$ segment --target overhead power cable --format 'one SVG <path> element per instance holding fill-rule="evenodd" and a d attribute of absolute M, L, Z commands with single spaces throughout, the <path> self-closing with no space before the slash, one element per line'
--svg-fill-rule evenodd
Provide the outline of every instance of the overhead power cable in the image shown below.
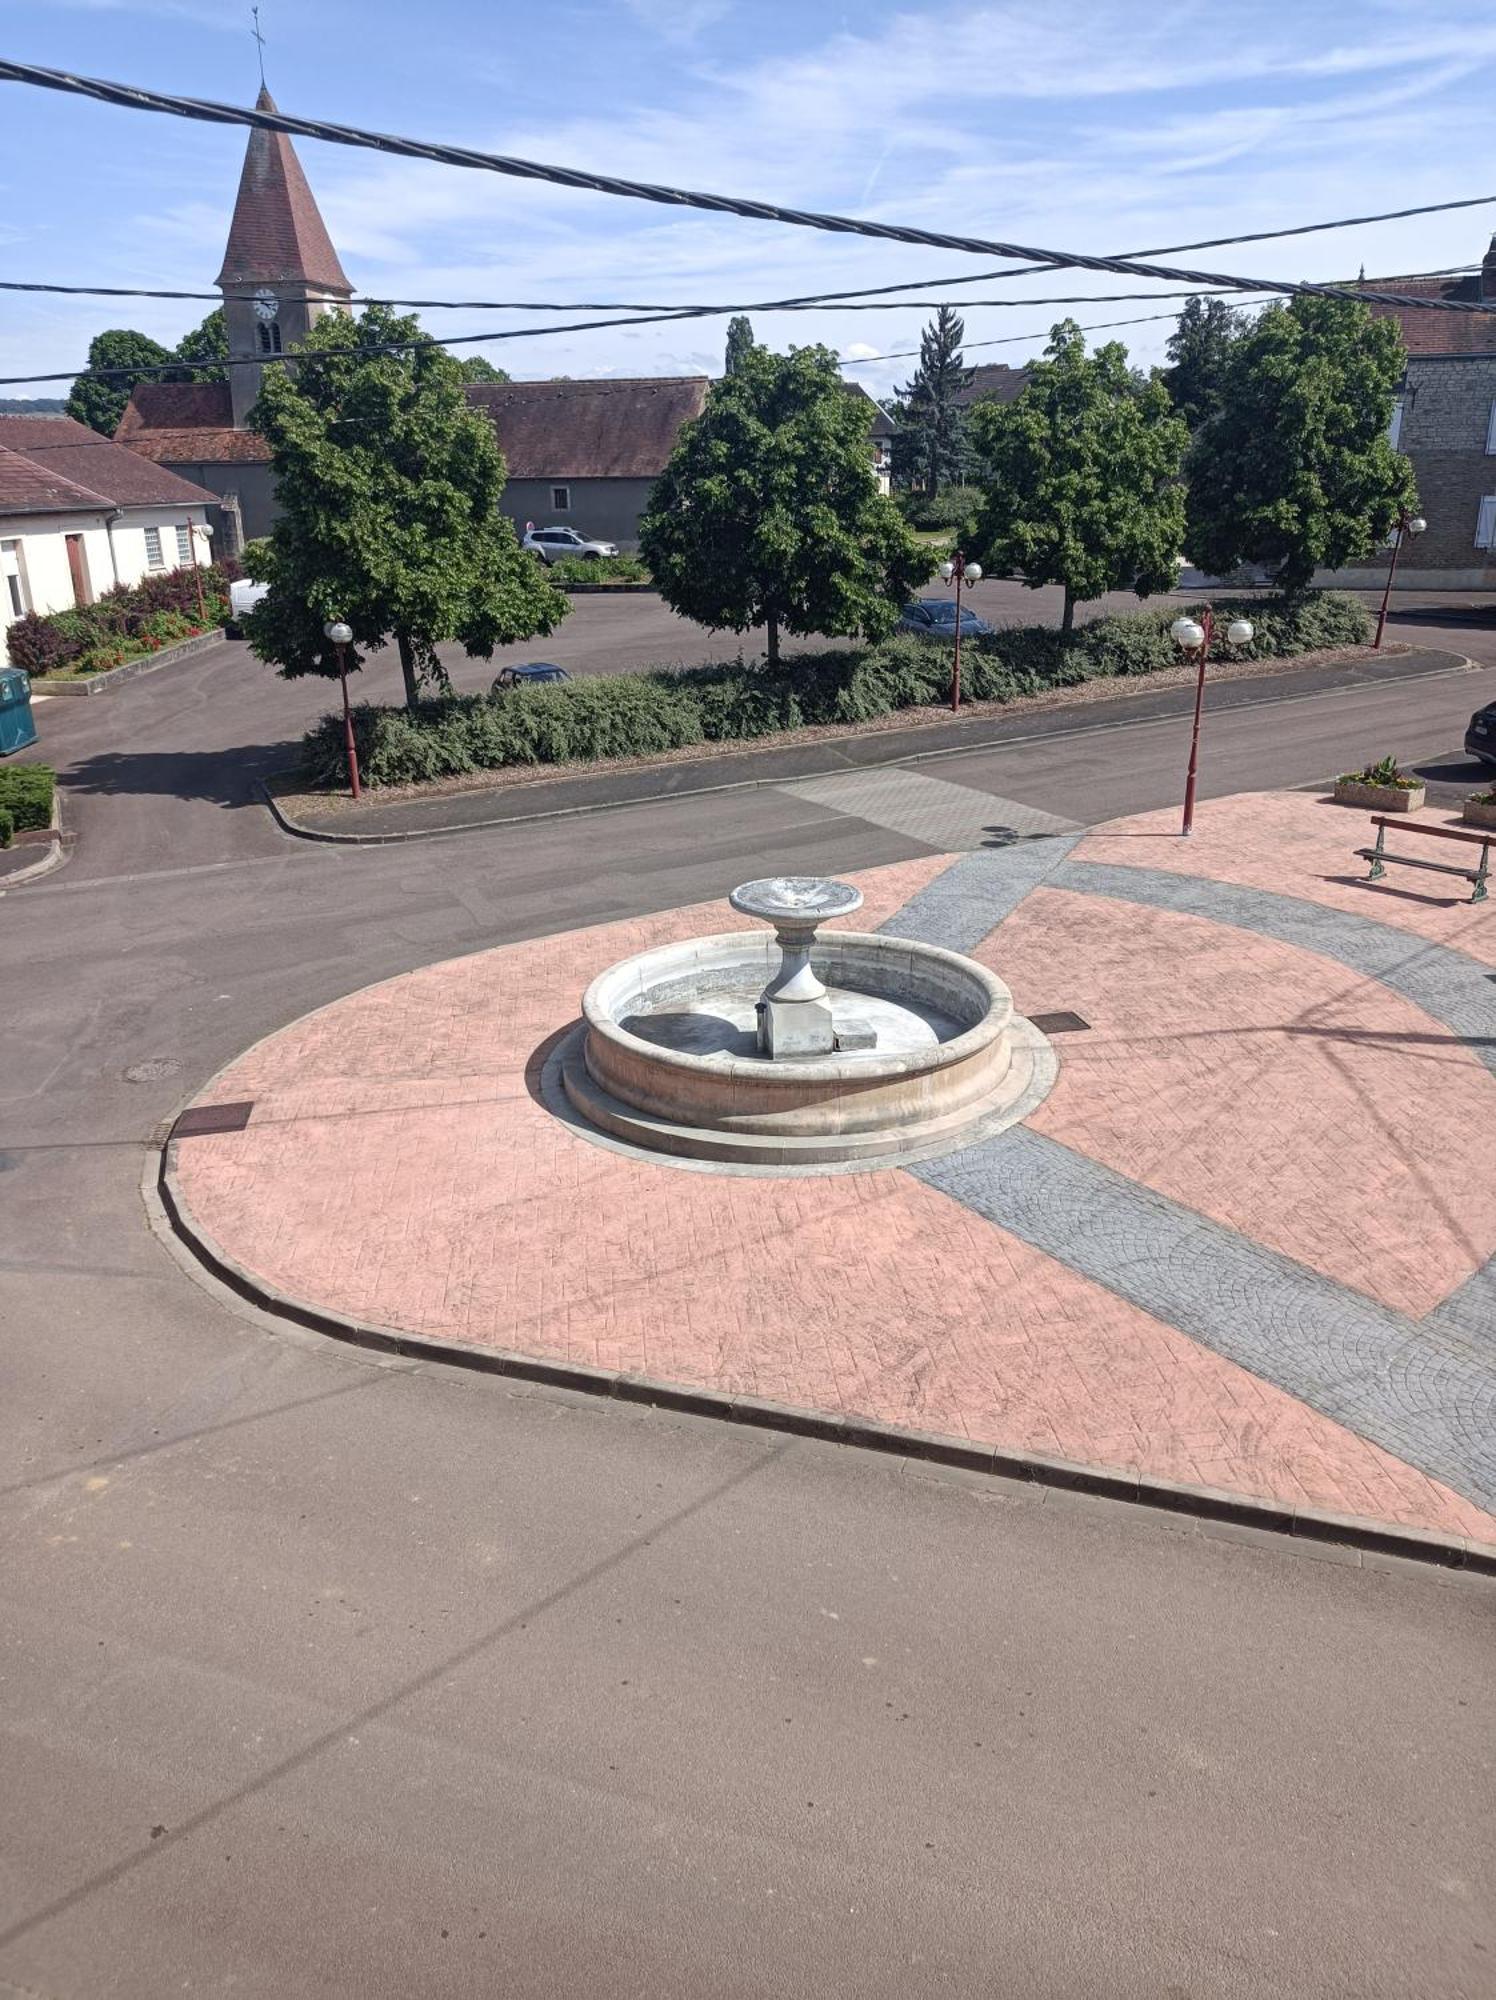
<path fill-rule="evenodd" d="M 1151 264 L 1139 258 L 1097 256 L 857 218 L 593 172 L 322 121 L 165 93 L 1 59 L 0 78 L 119 106 L 212 123 L 246 127 L 613 196 L 832 233 L 1002 258 L 1045 268 L 1073 268 L 1245 291 L 1340 296 L 1337 286 L 1254 278 Z M 1496 312 L 1496 302 L 1415 299 L 1388 292 L 1360 290 L 1365 302 L 1452 312 Z M 1467 198 L 1454 206 L 1479 205 L 1496 197 Z"/>

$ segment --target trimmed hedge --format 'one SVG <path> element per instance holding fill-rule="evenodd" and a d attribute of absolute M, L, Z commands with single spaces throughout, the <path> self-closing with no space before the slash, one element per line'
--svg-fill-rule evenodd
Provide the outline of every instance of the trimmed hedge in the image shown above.
<path fill-rule="evenodd" d="M 902 634 L 875 646 L 789 656 L 774 670 L 744 661 L 517 687 L 492 696 L 462 695 L 426 702 L 415 711 L 362 704 L 353 712 L 361 773 L 370 786 L 415 783 L 487 769 L 649 755 L 703 743 L 742 741 L 806 726 L 865 723 L 901 710 L 937 705 L 947 698 L 951 671 L 950 646 Z M 1079 628 L 1068 642 L 1052 628 L 1015 627 L 963 645 L 963 688 L 969 700 L 1003 702 L 1096 678 L 1148 674 L 1178 663 L 1179 654 L 1168 630 L 1181 611 L 1175 607 L 1097 621 Z M 1370 629 L 1366 611 L 1353 597 L 1329 593 L 1292 602 L 1221 602 L 1214 605 L 1218 635 L 1237 614 L 1252 617 L 1257 635 L 1240 657 L 1267 658 L 1366 642 Z M 303 770 L 314 784 L 338 785 L 345 769 L 341 715 L 328 715 L 303 740 Z M 1219 636 L 1214 656 L 1228 656 Z"/>
<path fill-rule="evenodd" d="M 0 850 L 11 847 L 14 831 L 14 816 L 8 808 L 0 808 Z"/>
<path fill-rule="evenodd" d="M 100 671 L 157 650 L 226 620 L 230 582 L 239 574 L 239 565 L 230 559 L 192 571 L 191 566 L 147 575 L 137 585 L 111 587 L 92 604 L 49 614 L 28 613 L 7 628 L 7 647 L 11 663 L 37 677 L 63 671 Z M 198 616 L 198 579 L 203 587 L 204 615 Z"/>
<path fill-rule="evenodd" d="M 0 766 L 0 806 L 11 818 L 13 831 L 44 829 L 50 825 L 55 787 L 55 772 L 49 767 L 37 764 Z"/>
<path fill-rule="evenodd" d="M 622 554 L 612 557 L 585 558 L 577 557 L 562 558 L 547 566 L 547 573 L 551 581 L 560 584 L 582 584 L 608 582 L 648 583 L 651 579 L 647 566 L 636 556 Z"/>
<path fill-rule="evenodd" d="M 897 494 L 897 501 L 909 524 L 917 530 L 929 531 L 948 530 L 965 531 L 974 518 L 983 498 L 982 489 L 969 485 L 954 485 L 943 488 L 933 496 L 910 491 Z"/>

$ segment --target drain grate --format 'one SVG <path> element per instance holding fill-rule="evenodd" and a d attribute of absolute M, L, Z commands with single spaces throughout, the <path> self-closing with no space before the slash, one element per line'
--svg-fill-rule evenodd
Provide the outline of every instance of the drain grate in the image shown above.
<path fill-rule="evenodd" d="M 1070 1011 L 1058 1011 L 1038 1014 L 1031 1017 L 1032 1025 L 1041 1032 L 1047 1034 L 1090 1031 L 1091 1024 L 1077 1013 Z"/>
<path fill-rule="evenodd" d="M 189 1137 L 240 1131 L 247 1126 L 254 1101 L 236 1101 L 190 1108 L 178 1117 L 169 1136 L 173 1140 Z"/>

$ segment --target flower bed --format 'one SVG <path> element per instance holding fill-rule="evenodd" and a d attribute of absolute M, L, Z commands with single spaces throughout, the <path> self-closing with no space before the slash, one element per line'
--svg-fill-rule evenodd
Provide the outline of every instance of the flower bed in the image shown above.
<path fill-rule="evenodd" d="M 363 704 L 354 711 L 361 773 L 369 786 L 412 784 L 489 769 L 658 754 L 701 743 L 744 741 L 799 727 L 867 723 L 894 712 L 938 705 L 947 697 L 952 666 L 949 646 L 901 635 L 874 645 L 788 657 L 774 669 L 741 660 L 687 669 L 661 670 L 510 689 L 496 696 L 455 696 L 422 704 L 416 711 Z M 962 645 L 963 685 L 969 700 L 1002 702 L 1098 678 L 1145 675 L 1177 664 L 1180 655 L 1168 632 L 1178 607 L 1086 624 L 1068 641 L 1050 628 L 1017 627 Z M 1289 604 L 1251 604 L 1257 636 L 1237 657 L 1271 658 L 1366 642 L 1368 615 L 1354 597 L 1327 594 Z M 344 768 L 342 717 L 328 715 L 304 740 L 303 769 L 313 784 L 338 785 Z M 1224 631 L 1238 607 L 1216 604 L 1217 630 Z"/>
<path fill-rule="evenodd" d="M 189 567 L 147 576 L 137 585 L 115 587 L 87 606 L 49 614 L 28 613 L 7 628 L 7 646 L 11 663 L 39 679 L 47 677 L 71 678 L 102 672 L 158 651 L 222 624 L 227 619 L 229 585 L 238 565 L 223 563 L 194 570 Z M 201 583 L 202 611 L 197 597 Z"/>
<path fill-rule="evenodd" d="M 1422 780 L 1402 771 L 1395 757 L 1389 755 L 1359 771 L 1340 775 L 1336 781 L 1333 795 L 1336 802 L 1381 811 L 1416 811 L 1423 805 L 1426 794 Z"/>

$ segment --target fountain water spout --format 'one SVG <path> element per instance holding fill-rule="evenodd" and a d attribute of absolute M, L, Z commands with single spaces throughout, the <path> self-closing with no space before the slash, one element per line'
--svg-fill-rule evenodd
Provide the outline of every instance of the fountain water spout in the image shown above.
<path fill-rule="evenodd" d="M 780 964 L 757 1003 L 757 1039 L 760 1053 L 773 1059 L 831 1054 L 839 1046 L 827 990 L 813 969 L 811 955 L 819 925 L 828 919 L 851 914 L 862 905 L 862 893 L 850 884 L 814 877 L 763 878 L 734 888 L 728 900 L 737 911 L 772 923 L 781 954 Z"/>

